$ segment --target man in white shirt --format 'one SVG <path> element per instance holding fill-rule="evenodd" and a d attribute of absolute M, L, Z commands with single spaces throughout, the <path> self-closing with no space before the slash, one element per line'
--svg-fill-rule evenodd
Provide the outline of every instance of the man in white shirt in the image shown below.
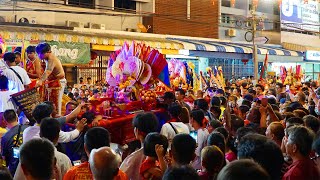
<path fill-rule="evenodd" d="M 10 52 L 8 52 L 4 54 L 3 58 L 9 68 L 4 69 L 2 73 L 5 76 L 9 79 L 9 91 L 11 91 L 15 93 L 22 91 L 28 88 L 28 86 L 31 82 L 31 81 L 25 69 L 24 69 L 17 65 L 15 61 L 16 57 L 14 53 Z"/>
<path fill-rule="evenodd" d="M 171 147 L 171 143 L 173 138 L 178 134 L 183 134 L 181 133 L 188 134 L 190 133 L 189 127 L 181 121 L 180 117 L 182 110 L 182 106 L 178 103 L 172 103 L 168 108 L 169 115 L 171 116 L 171 120 L 170 120 L 162 126 L 160 133 L 161 134 L 167 137 L 167 138 L 169 142 L 169 148 Z"/>
<path fill-rule="evenodd" d="M 52 113 L 52 109 L 48 104 L 42 103 L 36 106 L 32 113 L 32 115 L 36 121 L 38 123 L 33 126 L 31 126 L 25 129 L 23 134 L 23 138 L 24 142 L 26 142 L 32 139 L 36 138 L 40 138 L 40 125 L 41 121 L 45 118 L 50 117 L 51 113 Z M 78 137 L 80 133 L 84 128 L 86 124 L 86 120 L 84 119 L 80 121 L 79 121 L 77 125 L 76 124 L 76 129 L 70 132 L 66 132 L 60 131 L 59 136 L 58 142 L 60 143 L 65 142 L 69 142 L 73 140 Z"/>
<path fill-rule="evenodd" d="M 46 118 L 42 120 L 40 127 L 40 134 L 41 138 L 45 138 L 49 140 L 54 144 L 57 144 L 60 134 L 60 124 L 56 119 L 52 118 Z M 54 152 L 56 160 L 55 169 L 55 179 L 62 179 L 65 174 L 72 166 L 70 159 L 64 154 L 60 152 L 59 153 L 55 147 L 55 152 Z M 23 173 L 22 172 L 21 166 L 19 166 L 16 171 L 14 179 L 21 180 L 22 180 L 26 179 Z"/>

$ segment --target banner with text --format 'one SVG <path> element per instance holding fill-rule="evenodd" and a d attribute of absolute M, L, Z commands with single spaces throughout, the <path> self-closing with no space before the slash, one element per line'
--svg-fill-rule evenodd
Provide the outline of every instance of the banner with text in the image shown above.
<path fill-rule="evenodd" d="M 319 32 L 319 4 L 317 1 L 311 0 L 282 0 L 281 9 L 281 28 L 286 29 L 299 30 L 304 31 L 304 30 L 316 32 Z"/>
<path fill-rule="evenodd" d="M 90 61 L 91 56 L 90 55 L 90 46 L 89 44 L 79 43 L 69 43 L 63 42 L 51 41 L 46 43 L 50 44 L 52 53 L 60 60 L 62 64 L 88 64 Z"/>

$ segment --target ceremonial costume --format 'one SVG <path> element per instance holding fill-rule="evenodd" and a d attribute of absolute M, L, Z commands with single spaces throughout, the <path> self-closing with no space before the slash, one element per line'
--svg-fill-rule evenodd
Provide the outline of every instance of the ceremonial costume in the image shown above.
<path fill-rule="evenodd" d="M 62 99 L 65 87 L 67 83 L 66 79 L 65 78 L 65 74 L 62 66 L 59 60 L 58 60 L 54 66 L 52 72 L 45 83 L 45 98 L 55 104 L 58 111 L 58 114 L 61 115 L 62 101 Z M 46 70 L 48 69 L 48 65 L 47 63 Z"/>

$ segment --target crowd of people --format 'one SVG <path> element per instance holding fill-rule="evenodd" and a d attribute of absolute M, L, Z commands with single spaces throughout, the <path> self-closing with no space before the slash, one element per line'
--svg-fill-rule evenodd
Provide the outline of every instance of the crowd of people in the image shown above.
<path fill-rule="evenodd" d="M 316 82 L 306 82 L 302 84 L 283 85 L 279 80 L 253 82 L 251 78 L 229 81 L 225 88 L 210 87 L 203 91 L 177 89 L 165 92 L 163 96 L 157 98 L 157 108 L 160 113 L 146 112 L 136 114 L 132 121 L 133 133 L 137 139 L 126 146 L 113 146 L 112 137 L 107 128 L 99 127 L 99 121 L 105 121 L 104 116 L 89 104 L 91 98 L 109 97 L 108 86 L 100 82 L 92 83 L 90 77 L 85 80 L 80 78 L 80 85 L 64 88 L 66 83 L 63 70 L 56 57 L 51 54 L 50 46 L 44 43 L 37 46 L 27 48 L 28 62 L 27 70 L 21 68 L 20 53 L 5 53 L 3 58 L 6 65 L 0 64 L 0 83 L 1 149 L 2 159 L 0 167 L 0 179 L 35 180 L 46 180 L 50 179 L 69 180 L 93 179 L 98 180 L 142 180 L 146 179 L 183 180 L 233 180 L 237 179 L 286 180 L 320 180 L 320 100 L 320 89 Z M 33 108 L 32 119 L 36 122 L 20 120 L 21 112 L 17 110 L 9 95 L 29 88 L 33 82 L 40 89 L 47 80 L 60 82 L 60 88 L 56 95 L 55 101 L 42 101 Z M 65 114 L 61 115 L 61 104 L 63 91 L 70 97 L 71 101 L 67 102 Z M 46 66 L 34 57 L 35 52 L 46 61 Z"/>

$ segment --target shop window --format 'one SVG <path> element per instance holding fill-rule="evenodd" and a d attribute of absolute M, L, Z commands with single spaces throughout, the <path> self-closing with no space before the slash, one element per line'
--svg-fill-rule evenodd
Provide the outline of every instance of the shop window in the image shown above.
<path fill-rule="evenodd" d="M 114 0 L 114 4 L 115 10 L 136 10 L 136 1 L 130 0 Z"/>
<path fill-rule="evenodd" d="M 254 75 L 254 71 L 253 62 L 252 60 L 249 60 L 245 66 L 241 60 L 242 59 L 232 59 L 214 58 L 209 58 L 209 66 L 213 68 L 216 66 L 221 66 L 223 70 L 224 78 L 227 79 L 231 79 L 233 75 L 236 78 L 240 78 Z"/>
<path fill-rule="evenodd" d="M 65 0 L 66 3 L 68 3 L 68 5 L 83 7 L 88 8 L 95 8 L 95 0 Z"/>
<path fill-rule="evenodd" d="M 98 56 L 97 59 L 94 60 L 92 65 L 90 66 L 84 66 L 76 67 L 75 69 L 77 76 L 77 83 L 79 83 L 79 78 L 82 77 L 86 80 L 89 76 L 90 77 L 92 78 L 92 82 L 100 81 L 105 82 L 105 78 L 107 67 L 107 61 L 109 60 L 109 56 Z"/>

